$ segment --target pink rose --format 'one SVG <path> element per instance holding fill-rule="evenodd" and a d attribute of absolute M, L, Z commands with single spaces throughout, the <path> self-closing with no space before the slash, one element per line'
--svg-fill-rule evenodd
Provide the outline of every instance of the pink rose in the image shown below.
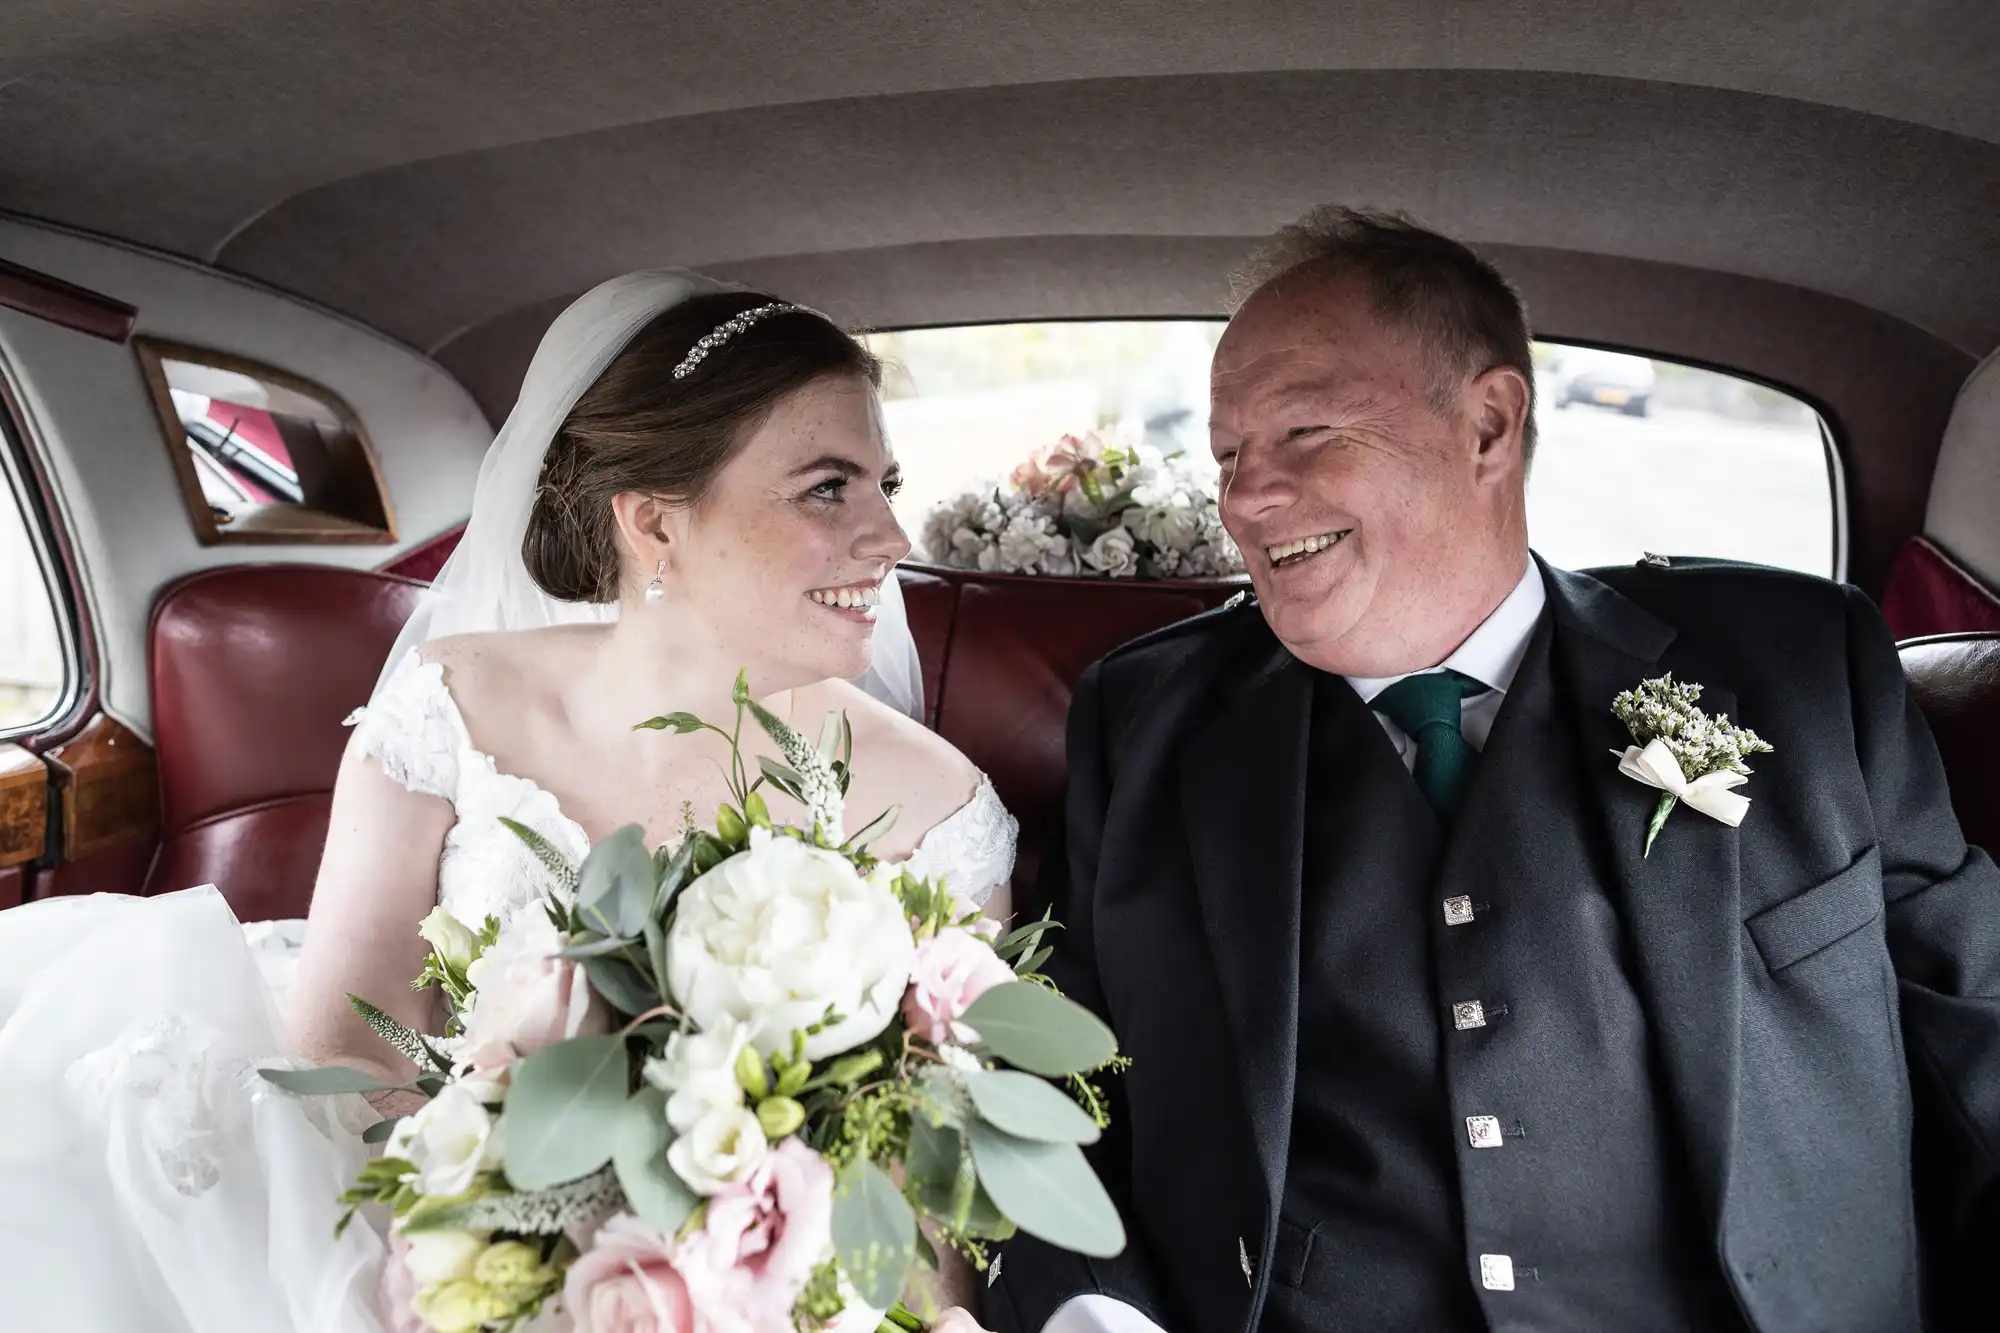
<path fill-rule="evenodd" d="M 824 1260 L 831 1246 L 833 1172 L 822 1156 L 795 1138 L 784 1139 L 747 1180 L 711 1198 L 703 1229 L 690 1238 L 681 1257 L 694 1306 L 711 1329 L 747 1333 L 791 1333 L 793 1309 L 814 1268 Z"/>
<path fill-rule="evenodd" d="M 671 1256 L 669 1240 L 632 1215 L 621 1213 L 611 1218 L 597 1232 L 592 1243 L 569 1268 L 564 1285 L 564 1306 L 574 1322 L 575 1333 L 702 1333 L 686 1285 Z"/>
<path fill-rule="evenodd" d="M 1057 444 L 1040 449 L 1014 471 L 1010 479 L 1013 484 L 1030 496 L 1038 499 L 1066 493 L 1077 487 L 1083 476 L 1097 470 L 1104 452 L 1104 443 L 1093 431 L 1080 436 L 1064 435 Z"/>
<path fill-rule="evenodd" d="M 391 1233 L 378 1284 L 378 1301 L 388 1333 L 425 1333 L 425 1324 L 413 1309 L 418 1286 L 408 1266 L 409 1243 L 401 1233 Z"/>
<path fill-rule="evenodd" d="M 609 1031 L 609 1011 L 589 985 L 585 971 L 576 961 L 553 956 L 566 946 L 566 940 L 541 910 L 533 908 L 521 912 L 504 927 L 497 941 L 467 968 L 467 977 L 477 991 L 464 1025 L 468 1050 L 505 1045 L 520 1057 L 570 1038 Z"/>
<path fill-rule="evenodd" d="M 988 943 L 964 928 L 947 927 L 917 946 L 910 987 L 903 1000 L 903 1014 L 908 1028 L 934 1044 L 952 1042 L 965 1045 L 978 1039 L 976 1032 L 957 1020 L 988 988 L 1015 980 L 1013 972 Z"/>

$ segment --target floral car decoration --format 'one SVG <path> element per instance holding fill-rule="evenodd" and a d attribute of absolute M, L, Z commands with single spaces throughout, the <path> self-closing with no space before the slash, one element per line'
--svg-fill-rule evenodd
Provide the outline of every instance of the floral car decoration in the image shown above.
<path fill-rule="evenodd" d="M 1215 482 L 1179 454 L 1166 455 L 1147 446 L 1119 447 L 1089 434 L 1065 437 L 1016 468 L 1006 484 L 972 489 L 938 506 L 926 520 L 922 539 L 927 559 L 952 567 L 1002 573 L 1152 579 L 1240 574 L 1245 570 L 1240 553 L 1221 525 Z"/>
<path fill-rule="evenodd" d="M 415 1032 L 357 996 L 349 1000 L 371 1027 L 418 1066 L 418 1077 L 399 1086 L 347 1068 L 262 1071 L 279 1086 L 304 1095 L 409 1090 L 428 1098 L 414 1114 L 373 1126 L 366 1137 L 385 1146 L 340 1199 L 350 1208 L 384 1205 L 392 1218 L 385 1295 L 402 1327 L 499 1330 L 523 1325 L 625 1330 L 863 1333 L 918 1325 L 901 1300 L 942 1243 L 984 1269 L 990 1244 L 1019 1230 L 1094 1256 L 1123 1249 L 1122 1221 L 1081 1151 L 1107 1124 L 1094 1076 L 1123 1067 L 1111 1031 L 1042 976 L 1050 918 L 1005 933 L 935 884 L 869 853 L 895 812 L 850 835 L 843 824 L 852 737 L 843 717 L 830 717 L 816 747 L 750 698 L 739 674 L 733 732 L 679 712 L 640 725 L 728 738 L 730 797 L 708 829 L 689 826 L 677 843 L 649 851 L 636 825 L 609 835 L 576 867 L 530 829 L 509 823 L 549 874 L 544 899 L 510 918 L 472 925 L 435 910 L 420 928 L 433 949 L 415 987 L 439 986 L 450 1014 L 442 1038 Z M 753 781 L 740 744 L 746 711 L 774 741 L 784 761 L 760 756 Z M 798 826 L 774 821 L 766 789 L 804 808 Z"/>

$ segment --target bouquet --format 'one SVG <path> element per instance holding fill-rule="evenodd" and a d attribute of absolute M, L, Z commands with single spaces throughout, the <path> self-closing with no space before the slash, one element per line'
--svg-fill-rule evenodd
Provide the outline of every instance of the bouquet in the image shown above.
<path fill-rule="evenodd" d="M 948 566 L 994 572 L 1071 576 L 1162 578 L 1239 574 L 1244 568 L 1241 555 L 1221 524 L 1214 478 L 1199 472 L 1180 454 L 1165 455 L 1147 446 L 1117 447 L 1092 434 L 1065 436 L 1055 445 L 1041 450 L 1014 471 L 1005 487 L 987 486 L 964 493 L 936 508 L 926 521 L 923 537 L 927 558 Z"/>
<path fill-rule="evenodd" d="M 895 811 L 848 835 L 843 810 L 853 738 L 843 716 L 830 717 L 816 747 L 756 703 L 739 674 L 733 732 L 678 712 L 640 726 L 728 738 L 730 797 L 708 829 L 689 826 L 677 843 L 649 851 L 636 825 L 599 841 L 577 867 L 527 827 L 509 823 L 548 873 L 545 898 L 510 919 L 463 924 L 439 908 L 420 928 L 433 949 L 415 986 L 440 986 L 450 1013 L 442 1039 L 412 1031 L 356 996 L 355 1010 L 423 1071 L 408 1085 L 387 1085 L 356 1069 L 263 1070 L 264 1077 L 298 1094 L 409 1089 L 429 1099 L 412 1115 L 372 1126 L 366 1137 L 386 1146 L 342 1196 L 344 1228 L 362 1205 L 387 1207 L 393 1258 L 384 1282 L 402 1327 L 506 1331 L 541 1316 L 561 1327 L 627 1333 L 862 1333 L 919 1326 L 900 1301 L 912 1276 L 938 1263 L 933 1239 L 984 1269 L 988 1245 L 1020 1230 L 1091 1255 L 1115 1255 L 1125 1244 L 1120 1218 L 1081 1152 L 1108 1123 L 1094 1075 L 1122 1068 L 1110 1030 L 1042 977 L 1048 917 L 1005 935 L 935 883 L 870 854 Z M 746 710 L 775 742 L 783 762 L 760 756 L 752 782 L 740 743 Z M 766 789 L 803 808 L 796 826 L 774 821 Z"/>

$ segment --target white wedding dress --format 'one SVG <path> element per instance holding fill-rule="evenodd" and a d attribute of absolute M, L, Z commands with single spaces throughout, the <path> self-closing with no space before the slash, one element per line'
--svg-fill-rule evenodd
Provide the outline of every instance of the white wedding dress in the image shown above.
<path fill-rule="evenodd" d="M 365 1224 L 334 1240 L 338 1194 L 369 1154 L 358 1133 L 375 1116 L 356 1098 L 295 1098 L 260 1078 L 256 1069 L 286 1061 L 281 1005 L 303 922 L 238 924 L 217 890 L 205 886 L 149 899 L 105 895 L 34 903 L 0 913 L 0 1330 L 34 1333 L 381 1333 L 375 1298 L 383 1241 Z M 438 870 L 441 904 L 468 923 L 531 904 L 544 889 L 544 872 L 498 818 L 517 819 L 578 860 L 588 848 L 585 834 L 532 779 L 502 772 L 472 744 L 439 668 L 407 653 L 357 722 L 357 743 L 405 786 L 449 799 L 457 811 Z M 970 802 L 924 836 L 913 861 L 978 902 L 1011 874 L 1017 824 L 984 779 Z"/>

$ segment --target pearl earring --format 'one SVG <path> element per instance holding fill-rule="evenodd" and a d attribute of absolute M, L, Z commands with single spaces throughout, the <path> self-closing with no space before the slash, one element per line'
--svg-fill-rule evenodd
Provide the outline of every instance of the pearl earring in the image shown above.
<path fill-rule="evenodd" d="M 643 595 L 645 601 L 650 604 L 658 603 L 664 598 L 665 590 L 663 579 L 665 562 L 663 558 L 658 564 L 655 578 L 644 588 Z"/>

